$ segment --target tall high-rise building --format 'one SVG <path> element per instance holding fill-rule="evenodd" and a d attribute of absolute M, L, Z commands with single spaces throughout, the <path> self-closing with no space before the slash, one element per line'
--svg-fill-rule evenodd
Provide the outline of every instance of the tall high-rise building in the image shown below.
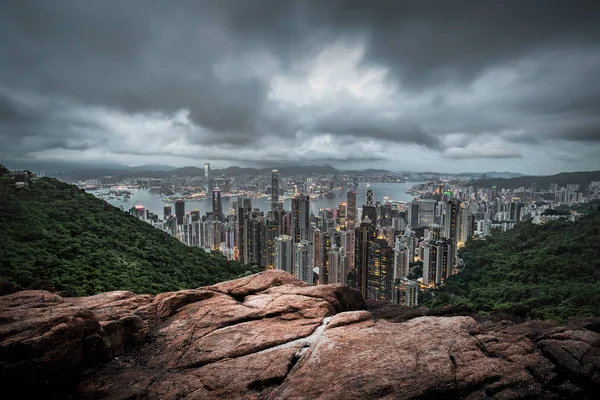
<path fill-rule="evenodd" d="M 423 284 L 427 286 L 431 286 L 435 285 L 437 274 L 436 276 L 437 247 L 435 244 L 429 243 L 425 243 L 423 246 Z"/>
<path fill-rule="evenodd" d="M 346 216 L 347 208 L 346 203 L 344 202 L 340 202 L 337 211 L 336 222 L 336 226 L 345 228 L 347 215 Z"/>
<path fill-rule="evenodd" d="M 222 221 L 223 217 L 222 205 L 221 196 L 221 192 L 220 188 L 217 187 L 213 189 L 212 194 L 212 208 L 213 218 L 219 221 Z"/>
<path fill-rule="evenodd" d="M 271 199 L 272 209 L 274 209 L 279 201 L 279 187 L 278 170 L 274 169 L 272 171 L 271 195 Z"/>
<path fill-rule="evenodd" d="M 431 226 L 434 222 L 435 213 L 436 207 L 436 200 L 432 199 L 423 199 L 419 201 L 419 226 Z"/>
<path fill-rule="evenodd" d="M 394 286 L 394 296 L 393 303 L 408 306 L 418 306 L 418 301 L 419 285 L 417 281 L 405 279 L 401 279 Z"/>
<path fill-rule="evenodd" d="M 205 180 L 206 178 L 207 182 L 210 177 L 210 163 L 205 163 L 204 166 Z"/>
<path fill-rule="evenodd" d="M 334 248 L 329 251 L 327 255 L 328 261 L 329 283 L 346 283 L 345 262 L 346 259 L 345 250 L 344 248 Z"/>
<path fill-rule="evenodd" d="M 386 240 L 380 237 L 374 241 L 369 252 L 368 261 L 367 293 L 366 300 L 383 301 L 387 301 L 391 302 L 393 298 L 394 253 L 393 248 L 389 246 Z"/>
<path fill-rule="evenodd" d="M 250 236 L 251 222 L 250 223 L 251 215 L 251 209 L 241 206 L 237 209 L 237 215 L 235 229 L 236 259 L 240 261 L 239 263 L 246 264 L 250 262 L 250 251 L 248 241 Z"/>
<path fill-rule="evenodd" d="M 164 216 L 163 220 L 164 218 L 166 220 L 172 213 L 172 208 L 169 204 L 165 204 L 164 209 L 163 207 Z"/>
<path fill-rule="evenodd" d="M 344 273 L 346 277 L 349 272 L 354 270 L 355 262 L 355 236 L 356 232 L 355 229 L 347 229 L 345 233 L 345 244 L 346 264 L 346 268 Z"/>
<path fill-rule="evenodd" d="M 310 214 L 309 203 L 310 201 L 309 196 L 299 195 L 291 199 L 291 236 L 295 243 L 298 243 L 302 240 L 309 240 L 310 223 L 309 220 Z"/>
<path fill-rule="evenodd" d="M 275 261 L 274 260 L 275 244 L 275 240 L 279 235 L 279 221 L 275 212 L 272 211 L 268 213 L 265 224 L 265 245 L 264 243 L 265 251 L 265 259 L 266 269 L 270 269 L 274 268 Z"/>
<path fill-rule="evenodd" d="M 521 217 L 522 203 L 517 199 L 513 199 L 510 204 L 510 215 L 509 219 L 517 223 L 521 221 Z"/>
<path fill-rule="evenodd" d="M 327 232 L 320 231 L 316 239 L 319 243 L 319 247 L 314 246 L 314 253 L 319 255 L 314 258 L 319 263 L 313 266 L 319 268 L 319 284 L 327 284 L 332 283 L 330 280 L 330 269 L 329 258 L 328 256 L 333 244 L 332 239 L 332 235 L 331 231 Z"/>
<path fill-rule="evenodd" d="M 412 228 L 417 228 L 419 225 L 419 203 L 415 201 L 413 201 L 408 203 L 408 225 Z"/>
<path fill-rule="evenodd" d="M 185 203 L 183 199 L 178 199 L 175 203 L 175 211 L 177 222 L 178 225 L 182 225 L 184 224 L 185 212 Z"/>
<path fill-rule="evenodd" d="M 302 280 L 310 285 L 314 284 L 313 283 L 313 247 L 312 243 L 306 240 L 302 240 L 294 245 L 294 274 L 298 279 Z"/>
<path fill-rule="evenodd" d="M 470 225 L 469 225 L 473 218 L 469 219 L 470 215 L 466 206 L 465 203 L 462 203 L 460 209 L 459 222 L 458 243 L 458 247 L 462 247 L 467 240 L 470 235 Z"/>
<path fill-rule="evenodd" d="M 374 192 L 369 183 L 366 186 L 366 205 L 369 206 L 373 206 L 375 205 L 374 198 Z"/>
<path fill-rule="evenodd" d="M 373 243 L 376 239 L 376 229 L 369 218 L 365 217 L 358 228 L 356 228 L 355 241 L 355 254 L 354 279 L 353 286 L 360 291 L 364 298 L 367 298 L 368 274 L 369 258 Z"/>
<path fill-rule="evenodd" d="M 266 267 L 265 240 L 265 232 L 266 220 L 264 216 L 254 215 L 254 212 L 250 222 L 250 229 L 248 237 L 249 260 L 254 264 Z"/>
<path fill-rule="evenodd" d="M 294 273 L 292 262 L 293 258 L 292 256 L 293 250 L 293 241 L 291 237 L 287 235 L 282 235 L 277 237 L 275 243 L 275 268 L 285 271 L 292 274 Z"/>
<path fill-rule="evenodd" d="M 377 224 L 377 211 L 375 206 L 363 205 L 362 209 L 361 218 L 361 224 L 366 220 L 368 220 L 371 225 L 375 228 L 376 228 Z"/>
<path fill-rule="evenodd" d="M 346 214 L 346 230 L 354 230 L 356 226 L 357 211 L 356 198 L 356 191 L 347 191 Z"/>
<path fill-rule="evenodd" d="M 444 216 L 444 236 L 451 244 L 452 249 L 451 254 L 450 260 L 451 265 L 454 265 L 454 259 L 457 253 L 458 237 L 459 220 L 460 212 L 460 207 L 461 203 L 457 198 L 453 198 L 445 203 Z"/>

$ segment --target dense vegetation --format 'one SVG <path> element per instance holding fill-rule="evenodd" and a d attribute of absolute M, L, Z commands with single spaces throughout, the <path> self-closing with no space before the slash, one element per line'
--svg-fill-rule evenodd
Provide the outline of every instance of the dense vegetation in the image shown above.
<path fill-rule="evenodd" d="M 536 184 L 538 189 L 547 189 L 551 183 L 555 183 L 562 187 L 572 184 L 579 184 L 582 188 L 586 188 L 591 182 L 600 180 L 600 171 L 586 171 L 582 172 L 567 172 L 549 176 L 527 176 L 511 178 L 501 178 L 483 179 L 470 182 L 470 185 L 477 187 L 487 188 L 495 186 L 499 189 L 516 189 L 520 187 L 530 188 L 532 184 Z"/>
<path fill-rule="evenodd" d="M 516 304 L 521 304 L 530 308 L 535 317 L 560 320 L 580 316 L 600 316 L 600 213 L 591 213 L 576 223 L 560 220 L 539 226 L 528 222 L 519 225 L 511 231 L 496 234 L 484 241 L 469 241 L 459 253 L 465 264 L 461 271 L 447 280 L 445 287 L 433 292 L 433 297 L 427 298 L 427 305 L 435 307 L 450 303 L 455 304 L 465 303 L 479 310 L 486 311 L 508 308 Z"/>
<path fill-rule="evenodd" d="M 579 213 L 586 214 L 593 212 L 600 211 L 600 200 L 595 199 L 585 203 L 581 203 L 570 205 L 562 205 L 558 206 L 555 210 L 559 212 L 564 212 L 562 213 L 569 214 L 572 210 Z"/>
<path fill-rule="evenodd" d="M 138 293 L 155 293 L 196 287 L 239 277 L 251 268 L 206 253 L 201 249 L 186 246 L 167 234 L 136 218 L 77 188 L 54 179 L 45 178 L 32 182 L 30 186 L 18 188 L 9 178 L 0 178 L 0 281 L 9 281 L 26 287 L 41 281 L 47 282 L 59 290 L 67 290 L 77 295 L 88 295 L 111 290 L 128 290 Z"/>

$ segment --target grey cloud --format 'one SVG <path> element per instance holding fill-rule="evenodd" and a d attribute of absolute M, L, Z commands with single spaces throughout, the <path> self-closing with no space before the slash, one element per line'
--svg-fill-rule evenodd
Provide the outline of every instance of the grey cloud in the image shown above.
<path fill-rule="evenodd" d="M 218 146 L 228 155 L 238 149 L 260 150 L 270 144 L 264 137 L 278 138 L 293 147 L 299 131 L 315 136 L 323 134 L 389 143 L 417 144 L 453 158 L 466 158 L 463 152 L 450 148 L 445 151 L 445 135 L 460 133 L 466 135 L 460 148 L 487 135 L 495 135 L 507 142 L 507 153 L 476 150 L 477 157 L 493 158 L 516 157 L 509 144 L 543 144 L 563 140 L 583 143 L 600 141 L 600 94 L 593 85 L 600 77 L 600 61 L 578 55 L 598 53 L 600 9 L 596 1 L 530 1 L 524 2 L 436 1 L 411 2 L 395 1 L 244 1 L 123 2 L 101 1 L 7 2 L 0 7 L 0 88 L 29 91 L 43 97 L 67 99 L 65 107 L 106 108 L 129 115 L 166 114 L 187 110 L 194 129 L 181 129 L 181 138 L 191 145 Z M 368 106 L 346 95 L 333 101 L 283 108 L 269 96 L 274 75 L 296 76 L 301 82 L 318 53 L 340 39 L 366 46 L 358 68 L 384 68 L 387 72 L 381 84 L 399 89 L 388 100 L 426 96 L 432 100 L 414 109 L 385 105 L 399 116 L 383 118 L 378 112 L 379 104 Z M 60 107 L 34 109 L 0 95 L 0 138 L 12 144 L 3 150 L 22 154 L 51 148 L 82 149 L 101 147 L 113 152 L 152 153 L 156 151 L 127 147 L 98 121 L 54 118 Z M 513 70 L 523 74 L 496 93 L 473 93 L 473 85 L 494 69 Z M 473 103 L 458 105 L 452 100 L 458 95 L 473 95 Z M 300 157 L 323 161 L 337 156 L 308 153 Z M 382 160 L 382 155 L 365 154 L 365 160 Z M 545 55 L 559 54 L 560 62 Z M 264 149 L 271 158 L 278 152 Z"/>
<path fill-rule="evenodd" d="M 448 149 L 444 152 L 444 156 L 448 158 L 455 159 L 482 158 L 496 158 L 500 159 L 505 158 L 522 158 L 521 154 L 511 149 L 490 147 L 486 148 L 466 148 L 454 147 Z"/>

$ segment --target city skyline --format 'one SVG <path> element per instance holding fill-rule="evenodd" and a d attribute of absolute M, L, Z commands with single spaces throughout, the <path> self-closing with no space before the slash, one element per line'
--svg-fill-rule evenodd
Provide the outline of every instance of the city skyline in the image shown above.
<path fill-rule="evenodd" d="M 11 2 L 0 6 L 0 44 L 4 50 L 0 70 L 0 159 L 3 163 L 48 160 L 100 163 L 191 165 L 201 167 L 207 161 L 216 169 L 234 165 L 260 167 L 289 164 L 331 165 L 341 169 L 384 168 L 393 171 L 471 172 L 506 171 L 543 176 L 565 171 L 600 170 L 600 94 L 594 84 L 600 76 L 600 9 L 596 2 L 533 1 L 529 2 L 453 2 L 267 1 L 146 2 L 131 1 L 124 3 L 55 1 L 51 5 L 35 1 Z"/>

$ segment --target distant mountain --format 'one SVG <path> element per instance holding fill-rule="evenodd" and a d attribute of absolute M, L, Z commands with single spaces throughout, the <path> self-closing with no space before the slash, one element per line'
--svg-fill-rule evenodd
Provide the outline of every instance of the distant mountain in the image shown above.
<path fill-rule="evenodd" d="M 551 183 L 555 183 L 562 187 L 568 184 L 578 184 L 582 186 L 588 185 L 592 181 L 600 181 L 600 171 L 585 171 L 583 172 L 570 172 L 547 176 L 525 176 L 507 179 L 499 178 L 475 180 L 470 183 L 472 186 L 483 187 L 487 187 L 496 186 L 497 188 L 512 189 L 521 187 L 530 188 L 532 184 L 536 184 L 538 189 L 548 188 Z"/>
<path fill-rule="evenodd" d="M 512 178 L 525 176 L 524 174 L 518 173 L 514 173 L 506 171 L 502 172 L 491 171 L 489 172 L 485 172 L 481 175 L 485 175 L 487 180 L 487 178 Z"/>
<path fill-rule="evenodd" d="M 167 165 L 153 164 L 131 167 L 121 164 L 111 164 L 93 163 L 89 164 L 69 163 L 56 164 L 53 169 L 37 168 L 35 163 L 31 165 L 27 163 L 8 163 L 4 164 L 10 169 L 28 169 L 36 173 L 42 172 L 46 175 L 52 176 L 67 181 L 80 181 L 107 176 L 128 177 L 143 177 L 159 179 L 173 176 L 184 177 L 203 177 L 205 173 L 203 168 L 191 166 L 177 168 Z M 247 175 L 270 175 L 273 169 L 277 169 L 280 175 L 336 175 L 344 173 L 365 174 L 389 174 L 393 173 L 384 169 L 348 170 L 339 170 L 330 165 L 290 165 L 264 168 L 241 167 L 233 166 L 222 169 L 211 169 L 211 175 L 215 177 L 219 176 L 232 177 Z M 43 166 L 49 167 L 50 163 Z"/>
<path fill-rule="evenodd" d="M 182 177 L 187 176 L 204 176 L 204 169 L 199 167 L 187 166 L 189 167 L 185 167 L 174 169 L 165 174 L 164 173 L 165 177 L 170 176 L 178 176 Z"/>
<path fill-rule="evenodd" d="M 167 165 L 155 164 L 147 164 L 145 165 L 133 167 L 130 168 L 131 171 L 164 171 L 166 172 L 171 171 L 176 169 L 176 167 L 171 166 Z"/>
<path fill-rule="evenodd" d="M 29 170 L 37 174 L 59 174 L 71 171 L 90 170 L 105 170 L 109 171 L 124 170 L 131 168 L 125 164 L 111 163 L 88 163 L 65 161 L 34 161 L 7 160 L 0 162 L 11 170 Z"/>

